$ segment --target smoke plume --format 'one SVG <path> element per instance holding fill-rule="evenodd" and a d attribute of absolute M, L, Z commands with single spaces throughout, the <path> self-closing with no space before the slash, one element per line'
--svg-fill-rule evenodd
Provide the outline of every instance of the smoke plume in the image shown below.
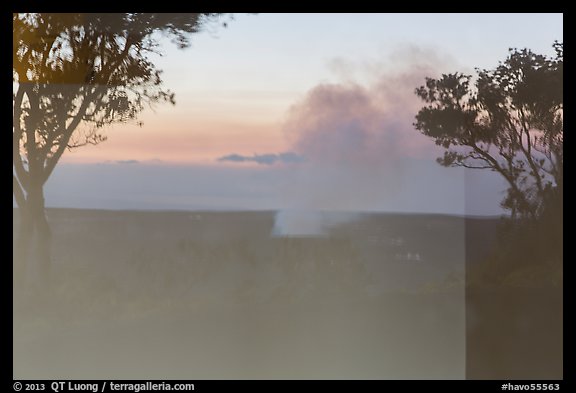
<path fill-rule="evenodd" d="M 418 133 L 413 127 L 414 117 L 422 104 L 414 93 L 415 88 L 423 84 L 426 76 L 435 76 L 440 61 L 432 53 L 412 48 L 401 53 L 396 53 L 383 63 L 359 66 L 338 62 L 338 70 L 344 80 L 338 83 L 323 83 L 311 89 L 302 100 L 290 108 L 284 127 L 286 135 L 292 145 L 290 150 L 306 158 L 305 162 L 294 168 L 286 183 L 284 193 L 289 209 L 278 214 L 274 230 L 274 235 L 319 234 L 324 233 L 330 225 L 325 214 L 312 213 L 321 211 L 356 212 L 371 210 L 386 210 L 386 199 L 400 190 L 411 178 L 405 167 L 408 159 L 437 156 L 434 143 Z M 359 69 L 360 77 L 350 75 Z"/>

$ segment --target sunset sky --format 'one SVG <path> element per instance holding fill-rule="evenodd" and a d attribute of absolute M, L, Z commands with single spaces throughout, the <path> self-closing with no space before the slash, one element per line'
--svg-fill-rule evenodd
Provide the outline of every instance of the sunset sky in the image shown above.
<path fill-rule="evenodd" d="M 176 106 L 164 104 L 142 113 L 143 128 L 130 124 L 111 126 L 107 133 L 109 140 L 100 145 L 85 147 L 65 154 L 57 171 L 47 185 L 47 203 L 56 206 L 123 208 L 130 204 L 125 190 L 113 196 L 114 186 L 108 186 L 102 196 L 82 194 L 83 173 L 91 173 L 90 177 L 122 188 L 125 183 L 118 173 L 127 171 L 132 179 L 143 176 L 144 189 L 156 190 L 155 182 L 166 175 L 167 167 L 184 169 L 186 181 L 229 184 L 229 191 L 219 189 L 228 198 L 220 205 L 210 195 L 210 186 L 204 187 L 203 203 L 187 188 L 159 197 L 154 203 L 137 205 L 144 208 L 230 208 L 283 207 L 292 203 L 281 202 L 279 182 L 292 189 L 305 184 L 316 184 L 315 176 L 324 179 L 326 194 L 342 194 L 342 188 L 365 189 L 373 197 L 351 202 L 333 204 L 334 208 L 452 212 L 470 212 L 471 208 L 463 207 L 466 187 L 490 189 L 476 214 L 497 214 L 503 183 L 484 174 L 467 175 L 458 170 L 442 168 L 433 161 L 440 154 L 433 142 L 420 135 L 411 125 L 420 103 L 414 93 L 425 77 L 458 71 L 472 73 L 475 67 L 492 68 L 505 58 L 510 47 L 529 48 L 538 53 L 553 55 L 553 40 L 563 41 L 563 15 L 558 14 L 239 14 L 224 28 L 216 25 L 192 37 L 192 47 L 182 50 L 167 42 L 163 46 L 165 56 L 154 58 L 163 75 L 165 86 L 176 93 Z M 462 193 L 446 192 L 455 199 L 448 199 L 440 188 L 430 191 L 439 201 L 435 204 L 405 204 L 407 193 L 419 193 L 417 185 L 425 181 L 461 189 Z M 276 161 L 272 166 L 253 162 L 254 155 L 276 154 L 290 152 L 306 158 L 304 163 Z M 308 207 L 325 206 L 324 191 Z M 249 196 L 255 189 L 268 198 L 264 203 Z M 242 179 L 244 192 L 232 185 L 229 179 Z M 294 199 L 309 198 L 310 192 L 300 193 Z M 217 160 L 236 153 L 236 160 Z M 389 188 L 402 190 L 391 196 Z M 67 186 L 77 191 L 64 193 Z M 190 203 L 174 203 L 170 201 L 185 200 Z M 120 172 L 108 167 L 124 167 Z M 290 180 L 279 173 L 290 173 Z M 127 202 L 114 204 L 108 199 Z M 113 173 L 104 180 L 105 171 Z"/>

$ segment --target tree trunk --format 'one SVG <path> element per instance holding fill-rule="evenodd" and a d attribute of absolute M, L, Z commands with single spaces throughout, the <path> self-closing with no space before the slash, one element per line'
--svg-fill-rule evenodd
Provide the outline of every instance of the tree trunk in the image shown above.
<path fill-rule="evenodd" d="M 14 252 L 14 288 L 21 288 L 25 286 L 26 282 L 28 266 L 29 252 L 32 244 L 33 228 L 34 227 L 32 218 L 28 208 L 25 206 L 19 206 L 19 225 Z"/>
<path fill-rule="evenodd" d="M 14 283 L 18 286 L 26 286 L 31 278 L 36 279 L 41 287 L 47 287 L 50 283 L 51 259 L 51 231 L 45 213 L 45 205 L 42 185 L 39 181 L 31 185 L 27 194 L 25 207 L 20 207 L 20 224 L 15 248 L 14 259 Z M 28 277 L 31 270 L 35 273 L 32 277 Z"/>
<path fill-rule="evenodd" d="M 37 263 L 40 281 L 43 286 L 49 286 L 51 281 L 51 231 L 45 214 L 44 205 L 44 201 L 42 198 L 42 207 L 35 217 L 36 235 L 36 250 L 35 255 Z"/>

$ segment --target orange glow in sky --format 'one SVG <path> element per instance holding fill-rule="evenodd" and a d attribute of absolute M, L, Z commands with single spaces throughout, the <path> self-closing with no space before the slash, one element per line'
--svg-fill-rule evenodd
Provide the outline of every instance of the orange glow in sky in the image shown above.
<path fill-rule="evenodd" d="M 142 127 L 132 124 L 116 124 L 106 129 L 107 141 L 96 146 L 89 146 L 69 152 L 63 156 L 63 162 L 83 163 L 121 160 L 158 161 L 170 163 L 213 163 L 218 157 L 232 153 L 250 154 L 266 152 L 280 152 L 287 149 L 287 142 L 282 130 L 282 117 L 293 99 L 291 94 L 249 92 L 244 94 L 231 92 L 207 92 L 192 95 L 176 94 L 177 105 L 173 106 L 166 104 L 157 106 L 154 110 L 147 109 L 139 118 L 144 122 Z"/>

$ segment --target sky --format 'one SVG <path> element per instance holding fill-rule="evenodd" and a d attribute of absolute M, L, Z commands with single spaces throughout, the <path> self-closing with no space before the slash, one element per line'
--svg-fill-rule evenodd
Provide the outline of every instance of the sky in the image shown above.
<path fill-rule="evenodd" d="M 563 41 L 563 14 L 237 14 L 227 27 L 214 26 L 192 37 L 192 46 L 182 51 L 167 42 L 163 43 L 164 56 L 152 58 L 163 74 L 164 85 L 176 94 L 176 106 L 160 105 L 141 114 L 142 128 L 128 123 L 109 127 L 107 142 L 66 153 L 45 188 L 48 206 L 156 209 L 318 209 L 429 212 L 484 215 L 499 214 L 504 184 L 495 175 L 440 167 L 434 159 L 442 153 L 431 140 L 419 134 L 411 125 L 420 104 L 413 91 L 428 77 L 456 71 L 472 73 L 475 67 L 492 68 L 505 58 L 510 47 L 529 48 L 538 53 L 553 55 L 553 40 Z"/>

